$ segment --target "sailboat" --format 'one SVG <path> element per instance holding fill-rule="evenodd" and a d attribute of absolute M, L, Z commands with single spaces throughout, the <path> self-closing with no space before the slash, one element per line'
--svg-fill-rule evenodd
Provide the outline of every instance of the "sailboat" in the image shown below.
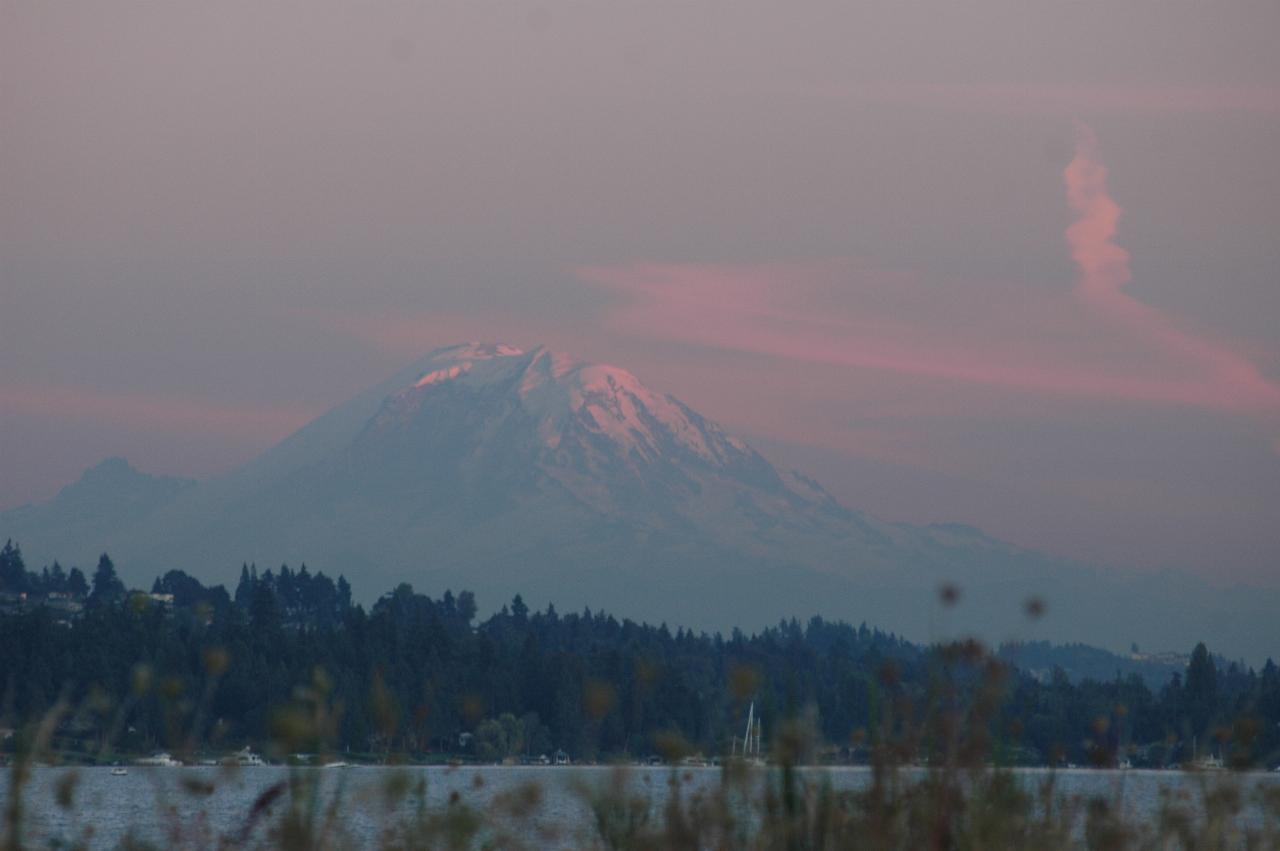
<path fill-rule="evenodd" d="M 754 701 L 750 704 L 741 755 L 737 750 L 737 737 L 733 738 L 731 746 L 733 756 L 739 757 L 748 764 L 760 765 L 764 764 L 761 747 L 762 737 L 762 727 L 761 720 L 754 715 Z"/>
<path fill-rule="evenodd" d="M 1213 754 L 1212 750 L 1204 757 L 1199 756 L 1196 738 L 1193 736 L 1192 756 L 1192 760 L 1189 766 L 1191 769 L 1201 771 L 1219 771 L 1224 769 L 1224 763 L 1221 756 Z"/>

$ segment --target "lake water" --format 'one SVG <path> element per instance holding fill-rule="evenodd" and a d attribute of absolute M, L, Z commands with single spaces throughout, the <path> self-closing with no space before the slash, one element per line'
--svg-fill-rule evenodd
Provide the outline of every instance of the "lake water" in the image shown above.
<path fill-rule="evenodd" d="M 621 781 L 616 770 L 603 767 L 495 767 L 449 767 L 292 769 L 265 767 L 233 770 L 210 767 L 168 768 L 129 767 L 127 776 L 113 776 L 108 768 L 36 768 L 24 794 L 24 832 L 30 845 L 50 847 L 84 840 L 92 847 L 113 847 L 126 835 L 169 847 L 209 847 L 247 835 L 259 839 L 268 821 L 287 806 L 288 781 L 315 785 L 318 819 L 323 819 L 326 801 L 342 800 L 340 821 L 348 837 L 373 843 L 390 822 L 412 814 L 424 797 L 426 810 L 446 811 L 452 798 L 491 815 L 517 807 L 523 791 L 536 783 L 541 790 L 525 829 L 532 847 L 590 847 L 593 820 L 586 796 L 619 782 L 649 797 L 657 808 L 668 798 L 673 777 L 686 793 L 711 790 L 722 780 L 719 769 L 630 768 Z M 1102 796 L 1121 801 L 1130 818 L 1145 819 L 1157 813 L 1163 788 L 1194 802 L 1217 785 L 1228 781 L 1243 786 L 1247 798 L 1261 787 L 1280 789 L 1280 774 L 1193 774 L 1157 771 L 1066 770 L 1054 772 L 1058 791 L 1064 795 Z M 806 780 L 829 782 L 835 789 L 856 789 L 870 784 L 870 770 L 855 767 L 805 770 Z M 284 781 L 286 786 L 257 824 L 251 825 L 255 800 Z M 1032 788 L 1049 776 L 1045 770 L 1017 770 L 1015 774 Z M 6 771 L 0 781 L 0 800 L 8 807 L 10 776 Z M 1244 820 L 1261 821 L 1257 807 L 1246 809 Z M 403 794 L 407 788 L 422 794 Z"/>

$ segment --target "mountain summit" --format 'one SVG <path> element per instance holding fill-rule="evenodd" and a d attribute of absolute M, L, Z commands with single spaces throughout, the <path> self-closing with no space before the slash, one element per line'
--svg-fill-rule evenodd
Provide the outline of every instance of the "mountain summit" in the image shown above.
<path fill-rule="evenodd" d="M 387 383 L 318 419 L 235 476 L 234 502 L 255 506 L 251 512 L 236 511 L 238 535 L 285 543 L 278 557 L 317 561 L 331 551 L 370 563 L 365 571 L 383 583 L 421 569 L 475 589 L 496 578 L 503 589 L 522 590 L 514 571 L 522 572 L 526 596 L 540 586 L 543 571 L 569 576 L 612 600 L 608 587 L 629 569 L 652 579 L 658 563 L 677 564 L 695 557 L 726 573 L 746 557 L 776 559 L 814 546 L 807 538 L 824 541 L 870 531 L 815 483 L 795 474 L 779 472 L 757 452 L 673 397 L 652 390 L 623 368 L 585 362 L 539 347 L 528 351 L 501 344 L 465 344 L 435 351 Z M 665 592 L 655 587 L 646 592 L 657 599 Z M 372 558 L 356 552 L 355 540 Z M 602 604 L 583 594 L 582 603 Z M 329 518 L 320 529 L 311 520 Z M 273 495 L 256 505 L 257 494 Z"/>
<path fill-rule="evenodd" d="M 377 386 L 326 413 L 238 471 L 201 484 L 146 477 L 116 460 L 94 470 L 50 503 L 0 514 L 0 538 L 18 539 L 31 560 L 87 564 L 106 548 L 135 582 L 177 566 L 207 580 L 224 581 L 245 561 L 265 567 L 287 562 L 344 574 L 366 599 L 404 580 L 435 594 L 447 588 L 475 590 L 482 605 L 496 607 L 518 592 L 532 603 L 602 608 L 622 615 L 701 628 L 753 627 L 812 614 L 870 621 L 920 640 L 973 631 L 993 641 L 1024 635 L 1126 647 L 1131 642 L 1176 649 L 1200 638 L 1229 653 L 1265 653 L 1276 593 L 1217 589 L 1181 575 L 1151 577 L 1090 568 L 1004 544 L 966 526 L 889 524 L 843 506 L 812 479 L 777 469 L 747 443 L 621 368 L 584 362 L 547 349 L 471 343 L 436 350 Z M 1050 616 L 1030 626 L 1022 613 L 1032 595 L 1049 600 Z M 935 593 L 942 582 L 964 589 L 959 605 L 942 608 Z"/>
<path fill-rule="evenodd" d="M 769 470 L 767 462 L 738 439 L 728 436 L 720 427 L 700 417 L 673 397 L 650 390 L 628 371 L 612 366 L 586 363 L 541 347 L 526 353 L 511 346 L 471 344 L 444 350 L 423 363 L 424 374 L 408 387 L 388 397 L 369 429 L 371 436 L 410 430 L 423 419 L 439 425 L 441 413 L 463 407 L 485 414 L 491 426 L 500 421 L 518 431 L 522 446 L 545 473 L 575 494 L 585 497 L 597 493 L 603 477 L 622 476 L 638 486 L 648 481 L 650 473 L 687 466 L 744 474 Z M 477 446 L 493 437 L 483 429 L 473 437 Z"/>

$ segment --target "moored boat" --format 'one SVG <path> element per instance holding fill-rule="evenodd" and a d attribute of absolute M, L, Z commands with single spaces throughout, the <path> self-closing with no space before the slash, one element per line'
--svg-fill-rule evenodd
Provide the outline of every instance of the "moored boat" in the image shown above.
<path fill-rule="evenodd" d="M 175 759 L 168 752 L 157 752 L 151 756 L 141 758 L 135 761 L 135 764 L 139 766 L 158 767 L 178 767 L 183 766 L 181 762 Z"/>
<path fill-rule="evenodd" d="M 246 747 L 235 753 L 231 760 L 232 764 L 243 767 L 251 767 L 262 766 L 266 764 L 264 760 L 258 755 L 252 751 L 250 747 Z"/>

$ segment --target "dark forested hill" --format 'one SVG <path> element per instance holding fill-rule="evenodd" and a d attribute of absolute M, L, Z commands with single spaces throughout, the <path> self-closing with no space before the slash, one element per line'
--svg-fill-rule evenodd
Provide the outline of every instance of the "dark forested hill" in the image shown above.
<path fill-rule="evenodd" d="M 563 749 L 577 759 L 638 757 L 669 749 L 675 740 L 707 755 L 727 752 L 751 702 L 764 722 L 766 748 L 788 719 L 809 718 L 829 745 L 827 758 L 856 759 L 869 742 L 931 711 L 964 712 L 994 695 L 993 711 L 980 722 L 1005 758 L 1030 763 L 1108 761 L 1123 755 L 1152 765 L 1190 759 L 1192 743 L 1250 765 L 1280 760 L 1280 671 L 1269 661 L 1261 671 L 1218 665 L 1201 644 L 1185 669 L 1154 690 L 1137 675 L 1071 682 L 1061 670 L 1036 678 L 1011 669 L 973 643 L 922 648 L 879 630 L 821 619 L 788 620 L 754 634 L 711 635 L 620 620 L 600 612 L 531 611 L 518 596 L 492 616 L 477 622 L 475 598 L 467 591 L 430 599 L 401 584 L 368 610 L 351 602 L 348 583 L 303 569 L 243 570 L 234 591 L 209 587 L 176 570 L 157 579 L 149 593 L 127 591 L 104 555 L 87 589 L 69 588 L 66 577 L 23 572 L 20 552 L 8 546 L 0 556 L 0 582 L 10 589 L 20 578 L 24 591 L 3 590 L 6 614 L 0 615 L 1 727 L 22 728 L 61 702 L 68 711 L 58 731 L 61 749 L 87 758 L 163 747 L 184 752 L 214 752 L 285 741 L 289 750 L 333 749 L 362 754 L 461 754 L 485 759 L 516 758 Z M 914 747 L 928 759 L 931 741 L 923 734 Z"/>
<path fill-rule="evenodd" d="M 1075 683 L 1086 679 L 1105 680 L 1139 675 L 1150 688 L 1159 689 L 1175 675 L 1184 672 L 1189 662 L 1189 654 L 1172 652 L 1154 653 L 1143 653 L 1134 645 L 1126 655 L 1079 643 L 1053 644 L 1045 640 L 1002 643 L 997 652 L 1002 660 L 1043 681 L 1050 679 L 1056 670 L 1060 670 Z M 1223 657 L 1215 657 L 1214 663 L 1225 669 L 1231 664 Z"/>

